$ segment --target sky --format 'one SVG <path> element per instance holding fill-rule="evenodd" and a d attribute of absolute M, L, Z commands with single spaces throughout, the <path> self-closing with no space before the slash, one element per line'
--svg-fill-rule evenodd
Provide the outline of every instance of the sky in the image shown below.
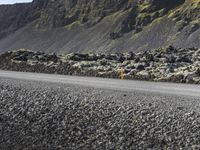
<path fill-rule="evenodd" d="M 0 0 L 0 4 L 9 4 L 20 3 L 27 2 L 31 2 L 33 0 Z"/>

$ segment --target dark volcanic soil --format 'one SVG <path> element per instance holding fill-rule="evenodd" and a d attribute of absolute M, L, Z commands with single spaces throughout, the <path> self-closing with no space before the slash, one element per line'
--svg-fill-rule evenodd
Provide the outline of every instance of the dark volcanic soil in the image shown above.
<path fill-rule="evenodd" d="M 136 92 L 126 92 L 98 89 L 84 88 L 68 85 L 46 83 L 0 78 L 0 149 L 4 150 L 17 149 L 36 149 L 40 150 L 59 149 L 137 149 L 150 149 L 154 150 L 167 149 L 199 149 L 200 141 L 200 132 L 199 113 L 200 107 L 199 100 L 195 98 L 152 95 Z"/>

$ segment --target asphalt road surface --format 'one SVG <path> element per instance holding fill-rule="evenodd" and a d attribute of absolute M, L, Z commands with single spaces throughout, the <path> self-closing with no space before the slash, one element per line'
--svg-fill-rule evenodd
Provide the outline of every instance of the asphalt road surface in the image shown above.
<path fill-rule="evenodd" d="M 31 150 L 101 150 L 171 150 L 200 150 L 200 89 L 199 85 L 193 85 L 136 81 L 79 77 L 43 74 L 0 71 L 0 149 L 5 150 L 20 150 L 24 149 Z"/>
<path fill-rule="evenodd" d="M 138 91 L 146 93 L 146 92 L 154 94 L 157 93 L 165 95 L 187 96 L 194 97 L 200 97 L 200 85 L 195 85 L 168 83 L 159 83 L 153 82 L 139 81 L 127 80 L 111 79 L 107 79 L 91 77 L 82 77 L 74 76 L 58 75 L 46 74 L 30 73 L 20 72 L 8 71 L 4 71 L 0 70 L 0 77 L 12 78 L 17 79 L 33 81 L 50 82 L 57 83 L 70 84 L 89 87 L 107 89 L 119 90 L 124 91 Z"/>

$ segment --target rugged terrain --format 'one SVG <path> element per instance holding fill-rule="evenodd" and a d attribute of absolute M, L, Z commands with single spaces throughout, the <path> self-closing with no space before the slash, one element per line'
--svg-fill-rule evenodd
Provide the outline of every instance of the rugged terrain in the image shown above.
<path fill-rule="evenodd" d="M 96 89 L 71 85 L 31 81 L 19 80 L 14 79 L 0 78 L 0 149 L 7 150 L 14 149 L 18 150 L 23 149 L 36 149 L 40 150 L 59 149 L 65 149 L 74 150 L 81 149 L 85 150 L 92 149 L 146 149 L 152 150 L 169 149 L 177 149 L 198 150 L 200 147 L 200 117 L 199 113 L 200 107 L 199 98 L 179 96 L 160 95 L 153 93 L 142 93 L 135 91 L 127 92 L 112 90 Z"/>
<path fill-rule="evenodd" d="M 200 49 L 194 48 L 189 48 L 185 49 L 179 48 L 180 49 L 170 46 L 165 48 L 155 49 L 143 52 L 137 53 L 130 52 L 126 53 L 110 53 L 112 54 L 104 53 L 91 53 L 87 54 L 75 53 L 56 55 L 55 53 L 50 54 L 46 54 L 43 52 L 36 52 L 28 50 L 21 49 L 19 50 L 6 52 L 0 55 L 0 69 L 5 70 L 24 71 L 31 72 L 48 73 L 52 73 L 70 75 L 80 75 L 87 76 L 104 77 L 115 78 L 132 79 L 173 82 L 190 83 L 200 84 Z"/>
<path fill-rule="evenodd" d="M 85 0 L 33 0 L 33 2 L 25 4 L 5 5 L 0 6 L 0 51 L 3 51 L 22 48 L 42 51 L 62 53 L 63 52 L 103 52 L 132 51 L 136 52 L 168 45 L 172 45 L 184 48 L 185 47 L 199 47 L 200 33 L 200 14 L 200 1 L 198 0 L 142 0 Z"/>

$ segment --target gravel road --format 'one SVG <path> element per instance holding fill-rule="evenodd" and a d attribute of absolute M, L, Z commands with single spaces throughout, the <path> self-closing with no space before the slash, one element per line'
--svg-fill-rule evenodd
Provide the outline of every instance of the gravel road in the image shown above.
<path fill-rule="evenodd" d="M 178 96 L 172 96 L 161 94 L 144 93 L 140 91 L 124 91 L 98 88 L 82 87 L 75 85 L 56 83 L 33 81 L 28 81 L 17 79 L 11 79 L 0 77 L 0 150 L 28 150 L 32 149 L 41 150 L 61 150 L 65 149 L 70 150 L 118 150 L 116 149 L 124 150 L 129 149 L 138 150 L 142 150 L 146 149 L 151 150 L 172 150 L 170 149 L 196 150 L 200 149 L 200 98 L 196 97 Z"/>

